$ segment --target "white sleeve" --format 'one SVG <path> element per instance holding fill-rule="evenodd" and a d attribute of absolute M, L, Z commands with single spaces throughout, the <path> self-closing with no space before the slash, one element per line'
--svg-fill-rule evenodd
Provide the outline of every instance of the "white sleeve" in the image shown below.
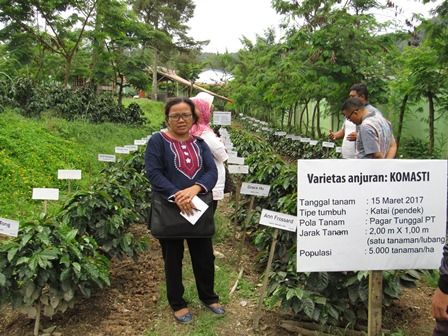
<path fill-rule="evenodd" d="M 211 132 L 205 132 L 200 136 L 202 137 L 209 147 L 215 160 L 219 162 L 224 162 L 228 159 L 228 155 L 225 147 L 221 140 L 213 133 Z"/>

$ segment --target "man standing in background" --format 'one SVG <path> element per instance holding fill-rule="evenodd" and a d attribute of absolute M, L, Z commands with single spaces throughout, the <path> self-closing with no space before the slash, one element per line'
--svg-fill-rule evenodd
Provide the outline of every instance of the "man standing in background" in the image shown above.
<path fill-rule="evenodd" d="M 357 138 L 357 132 L 356 125 L 349 120 L 345 119 L 343 127 L 337 132 L 330 131 L 329 136 L 331 140 L 334 140 L 343 138 L 342 147 L 342 157 L 346 159 L 356 158 L 355 146 L 355 142 Z M 362 83 L 358 83 L 350 86 L 349 97 L 352 98 L 358 98 L 368 111 L 372 113 L 379 113 L 382 117 L 382 113 L 376 108 L 368 102 L 368 90 L 366 85 Z M 385 158 L 390 159 L 395 158 L 397 147 L 394 137 Z M 392 128 L 390 124 L 391 133 L 392 132 Z"/>
<path fill-rule="evenodd" d="M 348 98 L 341 109 L 345 117 L 356 125 L 358 130 L 356 145 L 356 158 L 361 159 L 369 158 L 372 159 L 384 159 L 389 152 L 392 144 L 394 141 L 390 124 L 381 114 L 369 110 L 359 98 Z"/>

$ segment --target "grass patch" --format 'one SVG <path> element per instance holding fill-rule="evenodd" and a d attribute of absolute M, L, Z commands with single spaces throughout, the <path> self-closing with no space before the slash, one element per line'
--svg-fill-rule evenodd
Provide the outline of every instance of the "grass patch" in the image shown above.
<path fill-rule="evenodd" d="M 43 208 L 42 202 L 31 200 L 32 188 L 42 187 L 59 188 L 61 201 L 49 202 L 49 213 L 57 212 L 61 203 L 67 195 L 67 182 L 57 180 L 57 169 L 82 169 L 82 180 L 72 182 L 72 190 L 85 189 L 91 184 L 102 167 L 108 163 L 98 162 L 97 157 L 98 153 L 113 154 L 116 146 L 123 146 L 127 144 L 133 144 L 135 139 L 140 139 L 158 128 L 151 126 L 136 127 L 120 124 L 107 123 L 93 124 L 83 121 L 69 121 L 46 114 L 41 119 L 32 119 L 26 118 L 11 110 L 0 113 L 0 177 L 0 216 L 21 221 L 37 217 Z M 159 120 L 163 114 L 160 103 L 154 104 L 149 101 L 145 108 L 145 113 Z"/>
<path fill-rule="evenodd" d="M 127 98 L 123 98 L 123 106 L 127 106 L 132 103 L 137 103 L 142 109 L 146 118 L 151 126 L 156 129 L 160 129 L 162 124 L 163 124 L 165 119 L 163 109 L 164 111 L 164 103 L 162 102 L 154 101 L 147 98 L 138 98 L 140 99 L 129 98 L 125 97 Z"/>
<path fill-rule="evenodd" d="M 423 274 L 422 281 L 432 288 L 436 288 L 438 287 L 438 283 L 439 277 L 440 275 L 438 270 L 425 270 Z"/>

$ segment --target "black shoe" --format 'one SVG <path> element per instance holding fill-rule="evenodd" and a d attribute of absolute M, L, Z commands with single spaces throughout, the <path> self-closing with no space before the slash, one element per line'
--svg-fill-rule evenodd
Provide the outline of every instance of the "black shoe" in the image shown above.
<path fill-rule="evenodd" d="M 185 324 L 189 323 L 193 320 L 193 316 L 191 312 L 187 312 L 187 313 L 183 315 L 178 317 L 173 312 L 173 315 L 176 321 L 180 323 Z"/>
<path fill-rule="evenodd" d="M 216 315 L 224 316 L 223 315 L 225 314 L 225 310 L 224 307 L 220 306 L 216 307 L 213 307 L 204 303 L 203 304 L 204 306 Z"/>

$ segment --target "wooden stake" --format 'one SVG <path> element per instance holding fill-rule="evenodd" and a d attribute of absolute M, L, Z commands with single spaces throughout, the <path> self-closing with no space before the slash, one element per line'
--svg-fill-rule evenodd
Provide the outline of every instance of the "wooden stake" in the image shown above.
<path fill-rule="evenodd" d="M 71 180 L 68 180 L 68 193 L 71 193 Z"/>
<path fill-rule="evenodd" d="M 242 235 L 239 248 L 238 255 L 238 265 L 242 264 L 241 263 L 242 257 L 242 253 L 246 237 L 246 227 L 248 223 L 250 223 L 251 217 L 252 219 L 254 204 L 255 196 L 251 194 L 250 198 L 250 202 L 248 212 L 245 220 L 242 225 Z"/>
<path fill-rule="evenodd" d="M 36 314 L 34 328 L 34 336 L 38 336 L 39 334 L 40 323 L 41 311 L 41 304 L 40 301 L 37 305 L 36 310 Z"/>
<path fill-rule="evenodd" d="M 44 200 L 43 205 L 43 210 L 45 216 L 47 213 L 48 204 L 48 200 Z"/>
<path fill-rule="evenodd" d="M 278 234 L 278 229 L 275 229 L 274 232 L 272 239 L 268 261 L 265 272 L 261 292 L 258 303 L 257 309 L 253 323 L 253 327 L 255 330 L 258 329 L 259 323 L 259 321 L 261 317 L 261 311 L 266 293 L 269 277 L 269 275 L 271 272 L 272 263 L 274 255 L 277 242 Z"/>
<path fill-rule="evenodd" d="M 236 289 L 239 281 L 242 277 L 244 271 L 244 267 L 241 267 L 238 275 L 237 280 L 236 280 L 234 285 L 229 293 L 229 297 L 232 296 L 232 295 Z"/>
<path fill-rule="evenodd" d="M 235 215 L 233 223 L 234 228 L 236 234 L 236 229 L 238 222 L 237 215 L 237 211 L 239 208 L 240 198 L 241 182 L 241 178 L 239 174 L 238 173 L 237 177 L 235 195 Z"/>
<path fill-rule="evenodd" d="M 368 319 L 368 336 L 381 336 L 382 316 L 382 297 L 383 291 L 382 287 L 383 277 L 383 271 L 369 271 L 369 286 Z"/>

